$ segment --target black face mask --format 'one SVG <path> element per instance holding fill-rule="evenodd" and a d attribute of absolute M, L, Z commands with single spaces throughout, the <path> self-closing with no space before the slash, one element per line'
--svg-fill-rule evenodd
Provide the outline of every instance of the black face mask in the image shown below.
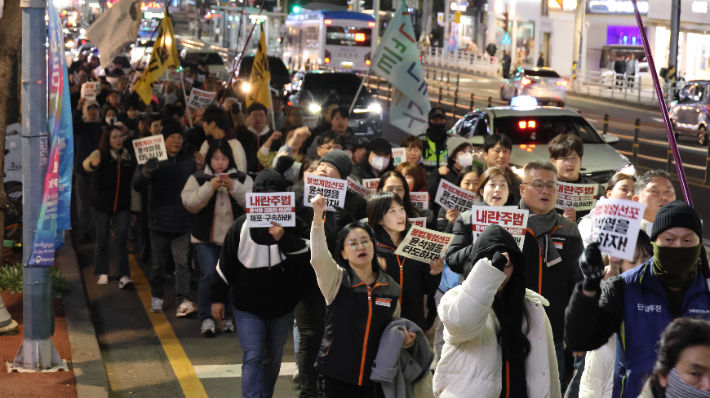
<path fill-rule="evenodd" d="M 429 138 L 434 141 L 440 141 L 446 137 L 446 131 L 445 129 L 446 123 L 430 123 L 426 133 Z"/>

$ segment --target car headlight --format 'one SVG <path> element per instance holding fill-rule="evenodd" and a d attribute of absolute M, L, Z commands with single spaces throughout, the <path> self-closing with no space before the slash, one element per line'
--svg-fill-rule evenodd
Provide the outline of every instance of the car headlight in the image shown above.
<path fill-rule="evenodd" d="M 71 48 L 73 47 L 75 43 L 73 41 L 69 41 L 65 43 L 65 47 L 67 48 Z"/>
<path fill-rule="evenodd" d="M 618 173 L 621 173 L 633 176 L 636 176 L 636 172 L 635 167 L 631 164 L 629 164 L 629 165 L 625 167 L 618 170 Z"/>
<path fill-rule="evenodd" d="M 378 103 L 374 103 L 370 105 L 367 107 L 368 112 L 379 114 L 382 112 L 382 108 Z"/>
<path fill-rule="evenodd" d="M 241 87 L 241 88 L 243 92 L 249 92 L 250 88 L 250 84 L 244 81 Z"/>
<path fill-rule="evenodd" d="M 321 111 L 321 106 L 317 105 L 319 104 L 311 103 L 309 106 L 309 111 L 312 113 L 316 113 Z"/>

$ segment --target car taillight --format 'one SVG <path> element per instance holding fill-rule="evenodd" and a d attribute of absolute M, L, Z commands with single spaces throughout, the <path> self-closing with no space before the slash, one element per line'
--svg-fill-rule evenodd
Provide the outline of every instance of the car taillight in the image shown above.
<path fill-rule="evenodd" d="M 366 38 L 365 34 L 363 33 L 356 33 L 354 38 L 356 42 L 364 42 Z"/>
<path fill-rule="evenodd" d="M 532 83 L 532 80 L 528 79 L 530 78 L 524 77 L 521 81 L 521 82 L 524 86 L 528 85 Z"/>
<path fill-rule="evenodd" d="M 564 81 L 559 81 L 555 83 L 555 84 L 559 86 L 564 86 L 565 88 L 568 84 L 567 81 L 566 81 L 562 80 Z"/>
<path fill-rule="evenodd" d="M 522 144 L 521 146 L 520 144 L 520 149 L 525 150 L 528 152 L 532 152 L 533 150 L 536 146 L 536 144 L 532 144 L 528 145 Z"/>
<path fill-rule="evenodd" d="M 528 128 L 532 129 L 536 128 L 536 122 L 532 120 L 528 121 L 519 121 L 519 123 L 518 124 L 520 129 L 526 129 Z"/>
<path fill-rule="evenodd" d="M 324 21 L 325 25 L 330 25 L 332 24 L 332 20 L 328 19 L 327 19 Z"/>
<path fill-rule="evenodd" d="M 368 26 L 371 27 L 375 27 L 375 22 L 368 22 Z"/>

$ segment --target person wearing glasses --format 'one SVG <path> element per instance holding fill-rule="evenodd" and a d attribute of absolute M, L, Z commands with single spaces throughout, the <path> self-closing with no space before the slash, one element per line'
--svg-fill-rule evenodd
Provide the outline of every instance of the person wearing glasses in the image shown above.
<path fill-rule="evenodd" d="M 518 208 L 530 211 L 523 249 L 525 259 L 526 287 L 545 297 L 550 303 L 546 310 L 551 323 L 557 356 L 560 380 L 564 380 L 564 332 L 565 308 L 568 304 L 576 283 L 583 279 L 578 260 L 584 249 L 577 225 L 554 210 L 557 199 L 557 169 L 552 163 L 544 161 L 532 161 L 524 167 L 523 181 L 520 186 L 521 201 Z"/>
<path fill-rule="evenodd" d="M 573 184 L 598 184 L 598 183 L 580 174 L 582 163 L 582 159 L 584 152 L 584 144 L 580 138 L 572 134 L 561 134 L 550 141 L 548 148 L 551 162 L 555 165 L 558 171 L 558 179 L 563 182 Z M 590 210 L 576 211 L 572 207 L 558 210 L 559 213 L 574 222 L 590 213 Z M 597 196 L 600 196 L 604 191 L 604 187 L 599 184 Z"/>

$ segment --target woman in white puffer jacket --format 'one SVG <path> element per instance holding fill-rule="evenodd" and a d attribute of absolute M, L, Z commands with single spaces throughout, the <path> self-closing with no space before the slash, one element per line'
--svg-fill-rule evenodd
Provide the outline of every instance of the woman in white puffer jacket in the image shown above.
<path fill-rule="evenodd" d="M 440 398 L 497 398 L 501 396 L 537 398 L 561 396 L 557 364 L 551 327 L 544 308 L 549 303 L 543 297 L 525 288 L 524 257 L 512 235 L 498 225 L 491 225 L 479 236 L 473 251 L 473 261 L 475 265 L 463 284 L 448 291 L 442 298 L 438 310 L 444 329 L 444 345 L 434 378 L 434 395 Z"/>

